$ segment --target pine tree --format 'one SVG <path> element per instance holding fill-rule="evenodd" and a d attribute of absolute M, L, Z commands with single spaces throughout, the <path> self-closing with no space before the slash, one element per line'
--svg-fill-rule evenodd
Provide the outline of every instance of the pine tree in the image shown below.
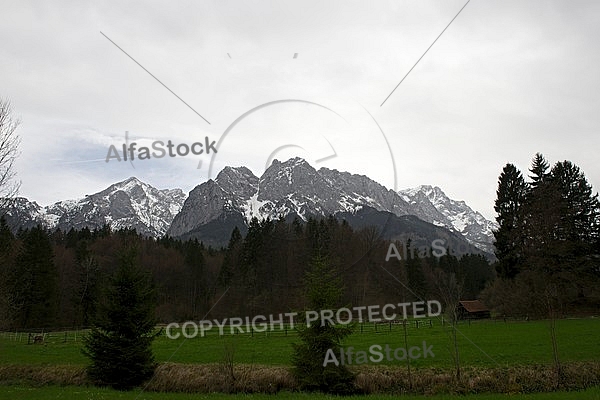
<path fill-rule="evenodd" d="M 523 208 L 523 218 L 522 235 L 524 239 L 523 246 L 523 252 L 524 268 L 530 270 L 541 270 L 545 273 L 556 268 L 557 259 L 551 254 L 556 250 L 553 246 L 554 236 L 560 222 L 561 204 L 560 193 L 556 191 L 555 182 L 548 170 L 548 163 L 541 154 L 537 153 L 532 160 L 530 182 L 527 186 L 527 193 Z"/>
<path fill-rule="evenodd" d="M 78 287 L 73 300 L 74 304 L 78 308 L 80 313 L 79 317 L 81 322 L 84 326 L 88 326 L 96 312 L 99 294 L 99 282 L 100 274 L 98 262 L 89 249 L 86 241 L 82 241 L 78 243 L 76 251 L 76 264 L 79 270 Z"/>
<path fill-rule="evenodd" d="M 520 171 L 512 164 L 507 164 L 503 169 L 498 181 L 497 197 L 494 208 L 497 214 L 496 220 L 499 226 L 497 230 L 493 232 L 495 240 L 495 252 L 498 262 L 496 269 L 500 277 L 510 279 L 514 278 L 522 267 L 523 261 L 523 251 L 524 205 L 526 200 L 527 190 L 527 186 Z"/>
<path fill-rule="evenodd" d="M 553 194 L 555 200 L 552 209 L 555 214 L 552 218 L 553 223 L 552 229 L 547 232 L 546 242 L 537 244 L 543 249 L 547 249 L 545 253 L 533 252 L 537 257 L 532 260 L 532 265 L 546 274 L 546 280 L 557 288 L 551 292 L 557 296 L 555 300 L 559 303 L 578 301 L 585 301 L 586 293 L 590 293 L 597 289 L 600 276 L 597 272 L 599 263 L 596 257 L 597 251 L 595 247 L 600 225 L 600 207 L 597 194 L 593 194 L 592 189 L 579 167 L 569 161 L 555 163 L 550 173 L 549 189 Z M 567 293 L 572 293 L 570 299 Z"/>
<path fill-rule="evenodd" d="M 235 273 L 236 267 L 239 257 L 240 249 L 243 242 L 242 236 L 238 227 L 237 226 L 233 229 L 228 246 L 225 252 L 224 259 L 217 280 L 218 286 L 225 287 L 229 286 Z"/>
<path fill-rule="evenodd" d="M 259 280 L 262 278 L 259 274 L 260 266 L 264 252 L 264 235 L 263 224 L 255 216 L 249 223 L 248 231 L 242 245 L 240 258 L 239 279 L 235 282 L 238 284 L 239 292 L 245 300 L 240 306 L 240 313 L 254 315 L 259 314 L 257 301 L 260 288 L 260 284 Z"/>
<path fill-rule="evenodd" d="M 485 287 L 488 282 L 493 281 L 495 274 L 487 259 L 483 255 L 477 254 L 464 254 L 459 261 L 459 276 L 463 286 L 462 291 L 463 299 L 468 300 L 477 299 L 480 293 Z"/>
<path fill-rule="evenodd" d="M 3 215 L 0 218 L 0 262 L 5 260 L 8 256 L 12 248 L 15 238 L 7 224 L 6 220 Z"/>
<path fill-rule="evenodd" d="M 414 297 L 413 300 L 423 300 L 426 298 L 428 291 L 427 282 L 423 270 L 422 259 L 412 251 L 408 251 L 407 256 L 406 265 L 408 286 L 411 290 Z M 409 239 L 406 246 L 410 249 L 412 246 L 412 241 Z"/>
<path fill-rule="evenodd" d="M 442 272 L 449 274 L 454 274 L 458 280 L 460 273 L 460 263 L 456 255 L 451 253 L 450 249 L 447 249 L 446 254 L 438 258 L 437 266 L 441 269 Z"/>
<path fill-rule="evenodd" d="M 560 194 L 560 200 L 561 224 L 559 234 L 559 239 L 572 241 L 584 246 L 592 244 L 595 238 L 598 234 L 598 227 L 600 216 L 600 208 L 597 194 L 594 195 L 592 189 L 580 168 L 569 161 L 563 161 L 555 164 L 551 172 L 552 187 Z"/>
<path fill-rule="evenodd" d="M 9 273 L 8 284 L 11 295 L 11 306 L 14 312 L 14 321 L 18 327 L 43 328 L 51 326 L 55 321 L 57 309 L 57 281 L 58 273 L 53 261 L 54 253 L 49 237 L 42 227 L 38 226 L 28 231 L 23 231 L 19 234 L 23 244 L 16 258 L 15 264 Z"/>
<path fill-rule="evenodd" d="M 534 188 L 547 181 L 549 176 L 548 172 L 549 164 L 545 158 L 542 154 L 538 152 L 534 157 L 532 161 L 532 165 L 529 171 L 533 174 L 528 177 L 532 180 L 530 184 Z"/>
<path fill-rule="evenodd" d="M 293 372 L 301 390 L 312 391 L 318 391 L 336 394 L 350 394 L 356 391 L 353 374 L 343 364 L 336 365 L 329 363 L 324 366 L 328 349 L 339 355 L 339 350 L 343 339 L 351 334 L 353 329 L 351 326 L 333 326 L 326 320 L 322 325 L 321 321 L 314 322 L 308 327 L 301 320 L 298 329 L 298 335 L 302 342 L 298 344 L 294 343 L 292 360 Z M 334 271 L 323 257 L 316 256 L 306 276 L 306 293 L 309 309 L 319 312 L 324 309 L 334 310 L 338 307 L 342 294 L 341 282 Z"/>
<path fill-rule="evenodd" d="M 13 262 L 13 249 L 15 241 L 15 238 L 8 226 L 3 215 L 0 219 L 0 326 L 9 326 L 11 318 L 10 311 L 10 298 L 8 280 L 9 269 Z"/>
<path fill-rule="evenodd" d="M 95 383 L 102 386 L 109 386 L 121 390 L 127 390 L 139 385 L 153 376 L 155 365 L 151 344 L 158 333 L 154 333 L 156 321 L 155 315 L 156 295 L 155 288 L 148 273 L 137 264 L 137 251 L 133 248 L 128 248 L 122 253 L 119 267 L 111 278 L 105 294 L 105 302 L 100 306 L 90 333 L 85 339 L 83 353 L 92 361 L 87 369 L 89 378 Z"/>
<path fill-rule="evenodd" d="M 189 270 L 189 279 L 190 291 L 189 296 L 192 306 L 192 314 L 196 317 L 200 317 L 205 313 L 207 304 L 209 299 L 209 294 L 205 276 L 205 261 L 202 248 L 197 239 L 193 239 L 184 243 L 183 248 L 186 268 Z"/>
<path fill-rule="evenodd" d="M 587 262 L 595 251 L 594 247 L 599 234 L 600 216 L 600 208 L 597 194 L 593 195 L 592 188 L 579 168 L 569 161 L 557 162 L 548 174 L 540 171 L 547 169 L 546 164 L 535 157 L 530 171 L 535 171 L 525 206 L 525 254 L 528 268 L 541 272 L 551 278 L 556 278 L 562 285 L 567 277 L 558 275 L 562 275 Z"/>

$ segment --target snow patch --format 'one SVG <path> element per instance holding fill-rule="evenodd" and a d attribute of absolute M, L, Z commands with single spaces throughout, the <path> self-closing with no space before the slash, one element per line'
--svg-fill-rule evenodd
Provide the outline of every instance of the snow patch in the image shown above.
<path fill-rule="evenodd" d="M 261 212 L 261 208 L 266 205 L 272 203 L 269 201 L 262 201 L 258 200 L 258 190 L 254 195 L 250 197 L 242 207 L 244 212 L 244 217 L 248 223 L 251 219 L 255 217 L 260 220 L 264 220 L 268 216 Z"/>

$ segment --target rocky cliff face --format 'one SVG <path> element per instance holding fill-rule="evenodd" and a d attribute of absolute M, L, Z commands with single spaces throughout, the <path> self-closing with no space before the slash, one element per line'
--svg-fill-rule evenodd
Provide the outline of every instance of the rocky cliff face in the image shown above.
<path fill-rule="evenodd" d="M 14 229 L 20 226 L 25 228 L 41 224 L 50 229 L 59 228 L 63 230 L 87 228 L 94 229 L 109 224 L 113 229 L 132 228 L 143 234 L 158 237 L 166 234 L 182 238 L 195 237 L 213 245 L 225 245 L 234 226 L 238 226 L 243 232 L 252 218 L 265 219 L 289 218 L 295 216 L 306 221 L 310 217 L 335 215 L 351 221 L 359 227 L 369 222 L 377 226 L 386 212 L 395 217 L 414 216 L 425 222 L 458 234 L 472 245 L 489 253 L 493 253 L 493 234 L 496 224 L 470 208 L 465 202 L 450 199 L 439 187 L 425 186 L 393 192 L 366 176 L 324 168 L 317 170 L 301 158 L 294 158 L 284 162 L 276 161 L 258 178 L 246 167 L 226 167 L 216 177 L 195 187 L 187 196 L 179 189 L 157 189 L 133 177 L 81 199 L 63 201 L 44 207 L 23 198 L 16 199 L 4 211 L 5 216 Z M 417 227 L 422 232 L 435 232 L 409 219 L 393 219 L 388 216 L 388 220 Z M 403 226 L 387 230 L 406 232 Z"/>
<path fill-rule="evenodd" d="M 246 224 L 253 218 L 263 219 L 268 218 L 274 219 L 295 215 L 305 220 L 312 216 L 324 216 L 342 213 L 355 213 L 366 207 L 379 211 L 385 211 L 397 216 L 413 215 L 425 221 L 462 235 L 473 245 L 487 252 L 493 252 L 491 231 L 495 225 L 462 202 L 450 199 L 437 187 L 425 186 L 396 193 L 365 176 L 323 168 L 316 170 L 301 158 L 294 158 L 283 162 L 275 160 L 259 179 L 244 167 L 227 167 L 213 180 L 203 183 L 192 190 L 181 211 L 175 218 L 167 233 L 175 237 L 187 235 L 191 232 L 199 232 L 203 226 L 227 214 L 236 213 L 241 215 Z"/>
<path fill-rule="evenodd" d="M 26 229 L 34 227 L 38 225 L 47 226 L 44 209 L 35 202 L 32 202 L 23 197 L 18 197 L 13 199 L 2 202 L 3 206 L 0 210 L 0 217 L 3 217 L 7 223 L 8 226 L 14 233 L 20 228 Z"/>
<path fill-rule="evenodd" d="M 78 200 L 70 200 L 58 202 L 43 208 L 21 197 L 5 210 L 6 215 L 10 217 L 13 224 L 23 227 L 28 227 L 39 224 L 49 229 L 59 228 L 64 231 L 86 227 L 92 229 L 100 228 L 106 224 L 110 225 L 113 229 L 128 228 L 134 228 L 141 234 L 158 237 L 164 235 L 176 214 L 180 211 L 186 196 L 181 189 L 169 189 L 159 190 L 133 177 L 115 184 L 102 191 Z"/>
<path fill-rule="evenodd" d="M 300 158 L 294 158 L 284 162 L 275 160 L 259 179 L 244 167 L 235 168 L 226 167 L 216 178 L 198 186 L 191 191 L 180 214 L 176 216 L 168 232 L 171 236 L 178 236 L 202 226 L 226 211 L 239 212 L 248 223 L 254 217 L 259 219 L 270 218 L 274 219 L 294 214 L 305 220 L 312 216 L 324 216 L 347 211 L 356 211 L 365 206 L 398 214 L 408 214 L 409 208 L 407 203 L 397 194 L 365 176 L 351 174 L 323 168 L 317 171 L 304 160 Z"/>
<path fill-rule="evenodd" d="M 458 201 L 451 199 L 438 187 L 434 187 L 427 185 L 423 185 L 416 188 L 403 190 L 398 192 L 411 206 L 413 210 L 412 214 L 417 216 L 423 220 L 439 226 L 444 226 L 449 229 L 462 234 L 469 242 L 477 247 L 490 253 L 494 253 L 493 242 L 494 239 L 492 231 L 498 228 L 496 223 L 488 220 L 479 213 L 473 210 L 463 201 Z"/>

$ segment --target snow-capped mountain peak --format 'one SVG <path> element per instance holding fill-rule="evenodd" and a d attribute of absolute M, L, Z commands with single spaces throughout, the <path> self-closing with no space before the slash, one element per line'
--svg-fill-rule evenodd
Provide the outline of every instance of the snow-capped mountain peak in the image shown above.
<path fill-rule="evenodd" d="M 114 229 L 133 228 L 140 233 L 156 237 L 166 234 L 176 237 L 198 234 L 211 236 L 214 243 L 222 242 L 224 235 L 226 241 L 233 226 L 246 225 L 254 218 L 263 219 L 296 216 L 302 219 L 348 213 L 353 215 L 369 209 L 392 214 L 399 217 L 413 215 L 426 222 L 458 233 L 472 244 L 489 253 L 493 252 L 493 234 L 496 224 L 470 208 L 464 201 L 451 200 L 438 186 L 425 185 L 396 192 L 385 187 L 366 176 L 325 168 L 317 170 L 302 158 L 297 157 L 284 161 L 274 160 L 259 178 L 244 166 L 223 168 L 214 180 L 210 179 L 191 190 L 188 197 L 179 189 L 158 189 L 132 176 L 99 192 L 79 199 L 62 201 L 43 208 L 27 199 L 19 199 L 6 214 L 22 227 L 29 227 L 39 223 L 49 228 L 59 228 L 63 230 L 87 228 L 93 229 L 108 224 Z"/>
<path fill-rule="evenodd" d="M 139 233 L 151 236 L 161 236 L 165 234 L 173 219 L 180 210 L 186 197 L 182 189 L 167 189 L 159 190 L 133 176 L 123 181 L 112 184 L 107 188 L 95 194 L 87 195 L 81 199 L 60 201 L 42 208 L 36 204 L 23 199 L 27 204 L 16 204 L 10 209 L 29 210 L 27 218 L 20 218 L 22 226 L 26 227 L 39 224 L 50 229 L 59 228 L 64 231 L 85 228 L 96 229 L 108 224 L 114 229 L 127 228 L 135 228 Z M 10 210 L 6 213 L 10 216 Z"/>
<path fill-rule="evenodd" d="M 482 214 L 472 209 L 463 201 L 451 200 L 438 186 L 422 185 L 415 188 L 410 188 L 397 192 L 415 208 L 414 213 L 422 219 L 439 226 L 444 226 L 451 230 L 461 233 L 466 239 L 474 245 L 488 252 L 493 253 L 493 235 L 492 231 L 498 227 L 495 222 L 487 220 Z"/>

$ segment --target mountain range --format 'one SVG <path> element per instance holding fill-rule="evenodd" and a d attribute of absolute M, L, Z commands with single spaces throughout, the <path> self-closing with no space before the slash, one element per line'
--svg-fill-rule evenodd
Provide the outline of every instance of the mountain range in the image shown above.
<path fill-rule="evenodd" d="M 160 190 L 135 178 L 131 177 L 122 182 L 116 183 L 97 193 L 88 195 L 81 199 L 61 201 L 42 208 L 37 203 L 21 197 L 14 199 L 3 213 L 9 226 L 14 230 L 20 227 L 29 228 L 39 224 L 49 229 L 60 229 L 65 231 L 87 227 L 91 229 L 100 229 L 107 223 L 112 229 L 133 228 L 139 233 L 148 236 L 159 237 L 164 235 L 175 216 L 179 211 L 185 200 L 186 194 L 180 189 L 166 189 Z"/>
<path fill-rule="evenodd" d="M 216 177 L 198 185 L 186 196 L 181 189 L 157 189 L 133 177 L 114 184 L 99 192 L 80 199 L 62 201 L 43 207 L 25 198 L 17 198 L 3 211 L 11 228 L 29 227 L 39 224 L 49 229 L 69 230 L 86 227 L 93 229 L 109 224 L 113 229 L 134 228 L 141 234 L 156 237 L 167 235 L 178 238 L 197 238 L 210 245 L 225 246 L 235 225 L 244 233 L 251 219 L 280 218 L 306 220 L 311 217 L 333 216 L 345 220 L 353 227 L 377 226 L 386 238 L 401 239 L 409 237 L 429 241 L 441 237 L 461 246 L 469 245 L 490 256 L 493 252 L 493 230 L 497 225 L 470 208 L 465 202 L 449 199 L 440 188 L 425 185 L 396 192 L 388 189 L 366 176 L 324 168 L 317 170 L 302 158 L 293 158 L 284 162 L 275 160 L 259 178 L 246 167 L 225 167 Z"/>

